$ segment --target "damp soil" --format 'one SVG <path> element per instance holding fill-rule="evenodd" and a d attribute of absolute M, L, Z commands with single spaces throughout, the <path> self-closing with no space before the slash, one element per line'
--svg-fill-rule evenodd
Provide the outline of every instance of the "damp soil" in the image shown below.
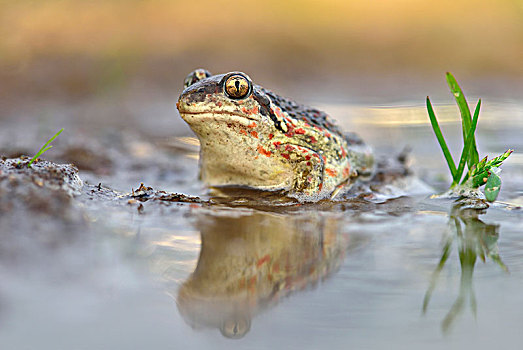
<path fill-rule="evenodd" d="M 370 184 L 356 186 L 346 197 L 306 204 L 272 193 L 235 189 L 208 190 L 198 180 L 198 144 L 176 113 L 171 96 L 155 95 L 155 99 L 116 95 L 117 102 L 100 98 L 73 104 L 45 100 L 13 108 L 0 121 L 0 281 L 0 349 L 160 349 L 301 348 L 378 348 L 427 349 L 474 347 L 480 349 L 521 344 L 523 269 L 523 160 L 518 150 L 523 148 L 523 105 L 487 103 L 479 129 L 480 154 L 498 155 L 508 147 L 517 150 L 504 167 L 502 191 L 498 201 L 485 210 L 466 209 L 452 199 L 433 199 L 430 195 L 444 190 L 449 177 L 421 105 L 372 108 L 355 105 L 316 104 L 334 115 L 344 129 L 358 132 L 373 146 L 381 161 L 380 171 Z M 440 113 L 450 121 L 443 125 L 452 148 L 458 149 L 460 130 L 451 108 Z M 61 127 L 66 128 L 43 158 L 27 166 L 34 152 Z"/>

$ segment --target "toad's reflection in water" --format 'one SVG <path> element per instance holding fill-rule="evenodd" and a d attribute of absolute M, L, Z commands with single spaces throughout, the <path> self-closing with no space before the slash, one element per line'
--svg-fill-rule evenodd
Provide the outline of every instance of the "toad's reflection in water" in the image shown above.
<path fill-rule="evenodd" d="M 321 281 L 338 269 L 349 246 L 349 236 L 340 232 L 338 218 L 313 213 L 289 215 L 252 211 L 248 215 L 232 216 L 229 211 L 224 215 L 216 212 L 203 215 L 198 218 L 197 226 L 201 234 L 201 249 L 197 266 L 195 270 L 179 289 L 177 300 L 178 309 L 187 323 L 196 328 L 219 328 L 224 336 L 230 338 L 242 338 L 250 329 L 252 318 L 261 311 L 277 304 L 279 300 L 293 292 L 316 286 Z"/>
<path fill-rule="evenodd" d="M 455 242 L 457 246 L 461 270 L 459 294 L 456 300 L 443 320 L 441 326 L 444 333 L 448 332 L 456 319 L 463 311 L 468 297 L 472 313 L 476 316 L 477 305 L 473 285 L 473 275 L 476 261 L 478 257 L 484 262 L 489 259 L 497 263 L 504 271 L 509 271 L 500 258 L 497 242 L 499 237 L 499 225 L 486 224 L 477 217 L 486 211 L 471 209 L 463 209 L 458 205 L 454 205 L 449 216 L 448 226 L 446 233 L 445 242 L 440 260 L 434 272 L 428 289 L 425 295 L 423 303 L 423 313 L 427 312 L 429 302 L 438 280 L 439 275 L 444 267 L 452 251 L 452 244 Z"/>

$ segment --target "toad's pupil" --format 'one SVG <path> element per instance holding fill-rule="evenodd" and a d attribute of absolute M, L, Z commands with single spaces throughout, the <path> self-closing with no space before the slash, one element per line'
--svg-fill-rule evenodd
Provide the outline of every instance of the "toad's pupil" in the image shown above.
<path fill-rule="evenodd" d="M 225 86 L 227 94 L 231 97 L 236 98 L 243 98 L 248 94 L 249 90 L 249 85 L 248 81 L 244 78 L 240 76 L 231 76 L 226 82 Z"/>

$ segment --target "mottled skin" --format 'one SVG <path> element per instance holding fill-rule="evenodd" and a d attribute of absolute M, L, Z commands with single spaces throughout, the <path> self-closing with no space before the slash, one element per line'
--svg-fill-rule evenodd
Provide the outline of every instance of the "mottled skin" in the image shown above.
<path fill-rule="evenodd" d="M 189 74 L 185 81 L 185 88 L 176 104 L 181 116 L 198 136 L 201 145 L 200 160 L 200 178 L 211 186 L 237 185 L 266 190 L 282 190 L 291 195 L 312 199 L 336 195 L 340 189 L 348 188 L 358 176 L 369 176 L 373 169 L 373 158 L 370 150 L 356 135 L 343 135 L 340 130 L 324 112 L 298 104 L 291 100 L 281 97 L 262 87 L 254 84 L 246 74 L 237 72 L 211 76 L 207 71 L 199 69 Z M 240 87 L 236 80 L 246 84 L 245 95 L 233 93 Z"/>

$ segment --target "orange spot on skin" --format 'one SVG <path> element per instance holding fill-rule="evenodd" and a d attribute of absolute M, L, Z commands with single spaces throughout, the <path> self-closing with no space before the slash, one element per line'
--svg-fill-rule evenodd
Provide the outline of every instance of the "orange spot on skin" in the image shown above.
<path fill-rule="evenodd" d="M 268 254 L 264 256 L 257 261 L 256 266 L 258 268 L 262 265 L 270 260 L 270 256 Z"/>
<path fill-rule="evenodd" d="M 278 150 L 281 144 L 281 142 L 279 141 L 277 141 L 272 144 L 275 146 Z"/>
<path fill-rule="evenodd" d="M 298 134 L 305 134 L 306 131 L 304 129 L 300 128 L 296 129 L 295 128 L 295 133 Z"/>
<path fill-rule="evenodd" d="M 325 169 L 325 170 L 328 175 L 332 177 L 336 177 L 337 176 L 337 172 L 335 170 L 328 168 Z"/>
<path fill-rule="evenodd" d="M 295 125 L 292 119 L 290 118 L 286 118 L 288 117 L 284 118 L 286 122 L 294 126 L 295 126 Z"/>
<path fill-rule="evenodd" d="M 310 143 L 315 143 L 318 141 L 314 138 L 316 137 L 310 136 Z"/>
<path fill-rule="evenodd" d="M 348 166 L 344 168 L 342 174 L 344 177 L 348 177 L 350 174 L 350 166 Z"/>
<path fill-rule="evenodd" d="M 253 137 L 258 138 L 258 133 L 257 132 L 253 130 L 253 131 L 250 132 L 250 133 Z"/>
<path fill-rule="evenodd" d="M 311 159 L 311 156 L 310 155 L 306 155 L 305 158 L 307 161 Z"/>
<path fill-rule="evenodd" d="M 286 125 L 288 130 L 286 134 L 284 135 L 288 137 L 293 137 L 295 136 L 294 127 L 291 123 L 287 123 Z"/>
<path fill-rule="evenodd" d="M 271 140 L 274 136 L 272 133 L 268 135 L 269 140 Z"/>
<path fill-rule="evenodd" d="M 252 109 L 248 109 L 244 107 L 242 108 L 242 112 L 249 115 L 256 114 L 257 114 L 259 110 L 258 111 L 258 107 L 253 107 Z"/>
<path fill-rule="evenodd" d="M 193 208 L 199 208 L 199 205 L 195 204 L 191 204 L 190 207 Z"/>
<path fill-rule="evenodd" d="M 318 187 L 319 191 L 323 190 L 322 189 L 323 184 L 321 182 Z"/>
<path fill-rule="evenodd" d="M 248 136 L 247 130 L 246 132 L 244 129 L 240 129 L 240 131 L 239 132 L 244 135 L 247 136 Z"/>
<path fill-rule="evenodd" d="M 345 149 L 342 147 L 341 146 L 341 151 L 342 157 L 346 157 L 347 153 Z"/>
<path fill-rule="evenodd" d="M 324 134 L 326 137 L 330 138 L 331 136 L 331 134 L 330 133 L 325 131 Z"/>
<path fill-rule="evenodd" d="M 290 152 L 294 151 L 295 148 L 294 147 L 290 145 L 286 145 L 285 148 L 286 151 Z"/>
<path fill-rule="evenodd" d="M 223 106 L 222 105 L 222 102 L 218 102 L 215 104 L 219 107 Z"/>
<path fill-rule="evenodd" d="M 266 150 L 260 145 L 258 145 L 257 150 L 259 153 L 268 157 L 269 157 L 273 154 L 271 152 Z"/>
<path fill-rule="evenodd" d="M 307 162 L 307 164 L 306 162 L 307 166 L 311 166 L 311 162 Z"/>
<path fill-rule="evenodd" d="M 276 107 L 276 109 L 274 111 L 277 116 L 278 117 L 282 119 L 284 119 L 284 116 L 280 108 L 278 107 Z"/>
<path fill-rule="evenodd" d="M 253 122 L 249 125 L 247 126 L 250 128 L 254 128 L 258 125 L 254 122 Z"/>
<path fill-rule="evenodd" d="M 288 154 L 283 154 L 282 152 L 281 156 L 289 160 L 290 160 L 290 155 Z"/>

